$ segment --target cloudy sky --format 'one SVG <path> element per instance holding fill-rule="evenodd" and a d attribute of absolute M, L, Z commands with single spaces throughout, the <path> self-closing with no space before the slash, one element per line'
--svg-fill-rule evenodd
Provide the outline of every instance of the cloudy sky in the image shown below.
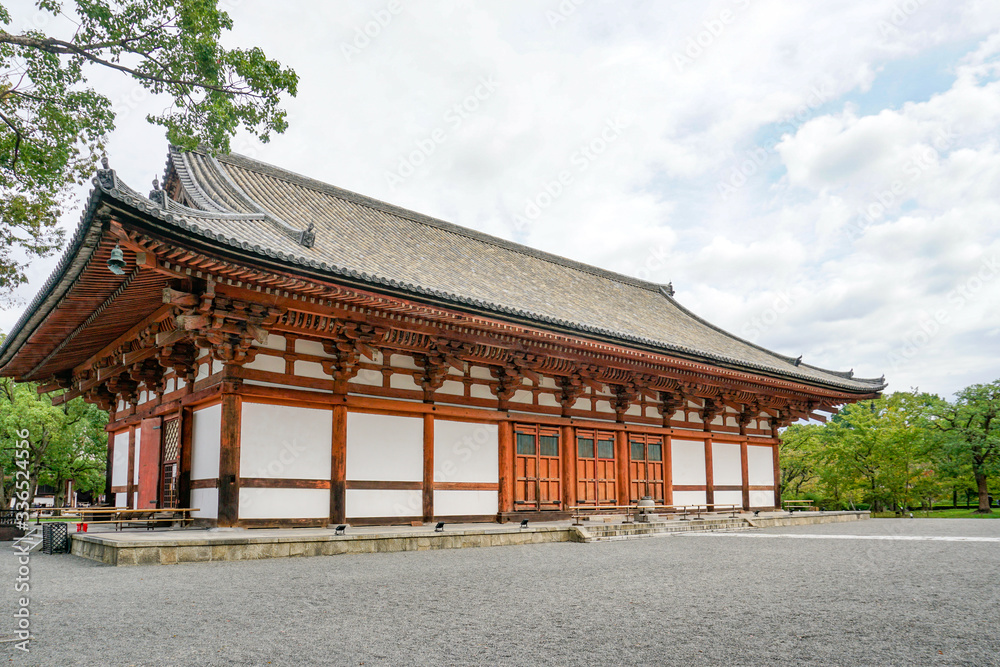
<path fill-rule="evenodd" d="M 224 0 L 236 24 L 229 43 L 258 46 L 300 74 L 300 95 L 287 103 L 291 128 L 267 145 L 239 136 L 234 151 L 379 199 L 595 265 L 661 283 L 672 282 L 680 303 L 737 335 L 815 365 L 888 379 L 892 391 L 914 387 L 947 395 L 971 383 L 1000 379 L 1000 9 L 994 0 L 851 0 L 801 3 L 759 0 L 690 1 L 512 0 L 501 2 L 336 2 Z M 160 129 L 145 124 L 144 115 L 165 105 L 115 75 L 94 77 L 115 102 L 119 124 L 108 153 L 121 178 L 143 192 L 162 170 L 167 148 Z M 29 300 L 53 268 L 55 259 L 35 263 L 23 300 Z M 0 311 L 0 329 L 10 330 L 21 310 Z M 75 226 L 79 210 L 64 222 Z"/>

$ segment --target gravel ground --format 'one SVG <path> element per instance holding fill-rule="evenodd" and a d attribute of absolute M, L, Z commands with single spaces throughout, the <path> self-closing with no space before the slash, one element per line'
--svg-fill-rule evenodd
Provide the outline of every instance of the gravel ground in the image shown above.
<path fill-rule="evenodd" d="M 564 543 L 514 547 L 121 568 L 108 567 L 70 556 L 31 556 L 32 643 L 29 655 L 4 645 L 10 662 L 27 665 L 404 665 L 427 664 L 573 665 L 618 664 L 745 665 L 1000 665 L 1000 542 L 850 539 L 762 539 L 759 535 L 949 536 L 1000 538 L 1000 520 L 885 520 L 780 528 L 730 535 L 687 535 L 591 544 Z M 16 596 L 5 583 L 2 636 L 9 637 Z M 17 564 L 7 549 L 0 560 L 0 577 L 13 584 Z"/>

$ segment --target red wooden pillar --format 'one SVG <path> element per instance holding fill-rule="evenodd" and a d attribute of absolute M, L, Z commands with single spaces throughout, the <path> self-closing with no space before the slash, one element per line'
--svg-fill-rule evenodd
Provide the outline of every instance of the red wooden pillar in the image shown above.
<path fill-rule="evenodd" d="M 162 419 L 158 417 L 142 419 L 138 468 L 139 478 L 137 489 L 137 496 L 136 509 L 149 509 L 159 507 L 159 497 L 161 473 L 161 447 Z"/>
<path fill-rule="evenodd" d="M 434 414 L 425 414 L 423 421 L 423 452 L 424 456 L 423 475 L 423 521 L 429 522 L 434 520 L 434 507 L 433 503 L 434 489 Z"/>
<path fill-rule="evenodd" d="M 672 450 L 671 437 L 667 434 L 664 438 L 664 503 L 667 505 L 673 505 L 672 484 Z"/>
<path fill-rule="evenodd" d="M 750 497 L 748 467 L 748 445 L 746 439 L 740 443 L 741 457 L 742 500 L 743 510 L 750 510 Z"/>
<path fill-rule="evenodd" d="M 134 426 L 130 426 L 129 431 L 128 470 L 126 484 L 126 501 L 125 505 L 130 508 L 135 509 L 135 498 L 134 494 L 135 490 L 135 465 L 136 467 L 135 455 L 136 435 Z"/>
<path fill-rule="evenodd" d="M 714 504 L 714 479 L 713 456 L 713 443 L 711 438 L 705 440 L 704 446 L 705 450 L 706 486 L 706 504 Z"/>
<path fill-rule="evenodd" d="M 498 427 L 499 486 L 499 511 L 503 513 L 512 512 L 514 507 L 514 440 L 513 423 L 509 421 L 500 421 Z"/>
<path fill-rule="evenodd" d="M 114 444 L 114 433 L 106 431 L 107 443 L 107 454 L 106 473 L 105 488 L 106 504 L 109 506 L 114 506 L 116 497 L 112 490 L 112 483 Z"/>
<path fill-rule="evenodd" d="M 226 392 L 225 386 L 222 393 L 221 413 L 218 525 L 224 527 L 237 525 L 239 518 L 239 493 L 241 399 L 238 394 Z"/>
<path fill-rule="evenodd" d="M 626 505 L 630 503 L 629 480 L 629 447 L 626 430 L 620 430 L 615 433 L 616 447 L 616 467 L 617 505 Z"/>
<path fill-rule="evenodd" d="M 775 443 L 773 446 L 773 475 L 775 508 L 781 508 L 780 478 L 779 451 L 779 444 Z"/>
<path fill-rule="evenodd" d="M 344 523 L 346 519 L 346 456 L 347 434 L 347 406 L 341 403 L 333 406 L 332 418 L 333 422 L 331 450 L 331 484 L 330 507 L 330 522 L 336 524 Z"/>
<path fill-rule="evenodd" d="M 563 508 L 567 509 L 577 505 L 577 457 L 578 453 L 576 443 L 575 427 L 568 425 L 562 427 L 561 438 L 563 450 L 562 455 L 563 470 L 562 474 L 563 480 Z"/>
<path fill-rule="evenodd" d="M 179 436 L 179 457 L 178 502 L 180 508 L 192 508 L 190 494 L 191 490 L 190 482 L 192 462 L 193 412 L 192 408 L 186 407 L 180 411 Z"/>

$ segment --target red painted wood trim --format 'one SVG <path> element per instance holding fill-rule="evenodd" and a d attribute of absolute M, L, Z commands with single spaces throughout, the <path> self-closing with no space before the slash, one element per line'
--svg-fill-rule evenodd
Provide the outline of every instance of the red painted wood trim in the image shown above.
<path fill-rule="evenodd" d="M 193 416 L 193 408 L 185 407 L 179 411 L 180 454 L 178 488 L 178 501 L 181 507 L 192 507 L 190 500 L 192 456 Z"/>
<path fill-rule="evenodd" d="M 498 426 L 499 487 L 499 507 L 501 512 L 512 512 L 514 505 L 514 448 L 513 444 L 514 438 L 513 423 L 509 421 L 501 421 Z"/>
<path fill-rule="evenodd" d="M 742 496 L 743 509 L 749 510 L 750 506 L 750 502 L 749 491 L 750 491 L 748 470 L 748 445 L 746 441 L 740 443 L 741 462 Z"/>
<path fill-rule="evenodd" d="M 280 478 L 240 478 L 240 487 L 253 488 L 296 489 L 327 489 L 331 488 L 331 484 L 329 480 L 304 479 Z"/>
<path fill-rule="evenodd" d="M 470 490 L 499 491 L 500 484 L 497 483 L 467 482 L 435 482 L 433 485 L 434 490 Z"/>
<path fill-rule="evenodd" d="M 110 488 L 112 493 L 128 493 L 128 486 L 114 486 Z M 112 502 L 112 506 L 116 503 Z"/>
<path fill-rule="evenodd" d="M 749 490 L 756 491 L 773 491 L 778 487 L 771 485 L 755 485 L 749 487 Z"/>
<path fill-rule="evenodd" d="M 423 467 L 422 501 L 423 521 L 432 521 L 434 514 L 433 493 L 436 486 L 434 482 L 434 414 L 425 414 L 423 420 L 423 452 L 424 458 Z"/>
<path fill-rule="evenodd" d="M 331 523 L 343 523 L 346 519 L 346 500 L 345 493 L 347 430 L 347 409 L 344 404 L 333 405 L 332 418 L 333 422 L 331 452 L 331 482 L 330 519 Z"/>
<path fill-rule="evenodd" d="M 707 489 L 705 485 L 675 485 L 672 487 L 674 491 L 706 491 Z"/>
<path fill-rule="evenodd" d="M 135 430 L 135 426 L 130 426 L 129 431 L 128 471 L 126 480 L 127 492 L 126 506 L 134 509 L 134 500 L 133 496 L 134 486 L 134 475 L 136 462 L 135 459 L 135 447 L 136 443 Z"/>
<path fill-rule="evenodd" d="M 714 491 L 743 491 L 743 485 L 716 485 L 713 487 Z"/>
<path fill-rule="evenodd" d="M 219 480 L 214 478 L 212 479 L 198 479 L 190 480 L 189 484 L 189 488 L 192 489 L 219 488 Z"/>
<path fill-rule="evenodd" d="M 561 440 L 563 448 L 563 507 L 571 507 L 577 505 L 578 494 L 577 483 L 578 448 L 576 440 L 576 428 L 571 425 L 562 426 Z"/>
<path fill-rule="evenodd" d="M 413 490 L 422 491 L 425 484 L 421 481 L 390 481 L 368 480 L 349 480 L 345 482 L 346 489 L 369 490 Z"/>
<path fill-rule="evenodd" d="M 671 437 L 668 432 L 664 437 L 664 500 L 665 504 L 669 505 L 673 504 L 673 488 L 672 465 L 672 450 Z"/>
<path fill-rule="evenodd" d="M 616 472 L 617 504 L 621 505 L 628 504 L 630 499 L 630 495 L 629 482 L 630 478 L 629 471 L 629 462 L 630 456 L 629 445 L 626 432 L 622 430 L 616 432 L 615 444 L 616 454 L 615 468 Z"/>
<path fill-rule="evenodd" d="M 241 396 L 231 393 L 224 393 L 222 397 L 220 448 L 218 524 L 221 527 L 236 526 L 239 519 L 239 483 L 241 404 Z"/>
<path fill-rule="evenodd" d="M 781 477 L 779 457 L 779 445 L 773 445 L 773 476 L 775 507 L 781 507 L 781 502 L 780 483 Z"/>
<path fill-rule="evenodd" d="M 714 503 L 714 476 L 713 443 L 711 438 L 705 440 L 704 446 L 705 450 L 706 489 L 706 503 Z"/>

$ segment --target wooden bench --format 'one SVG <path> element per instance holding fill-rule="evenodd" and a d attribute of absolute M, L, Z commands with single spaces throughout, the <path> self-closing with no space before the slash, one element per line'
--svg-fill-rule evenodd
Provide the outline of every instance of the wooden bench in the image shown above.
<path fill-rule="evenodd" d="M 791 514 L 796 510 L 803 511 L 814 510 L 813 500 L 788 500 L 782 502 L 783 508 Z"/>
<path fill-rule="evenodd" d="M 192 521 L 191 512 L 199 510 L 195 508 L 124 509 L 117 508 L 98 511 L 89 510 L 79 514 L 78 530 L 86 531 L 86 526 L 92 524 L 114 525 L 118 531 L 128 527 L 144 527 L 148 530 L 153 530 L 157 525 L 179 523 L 183 525 Z"/>

